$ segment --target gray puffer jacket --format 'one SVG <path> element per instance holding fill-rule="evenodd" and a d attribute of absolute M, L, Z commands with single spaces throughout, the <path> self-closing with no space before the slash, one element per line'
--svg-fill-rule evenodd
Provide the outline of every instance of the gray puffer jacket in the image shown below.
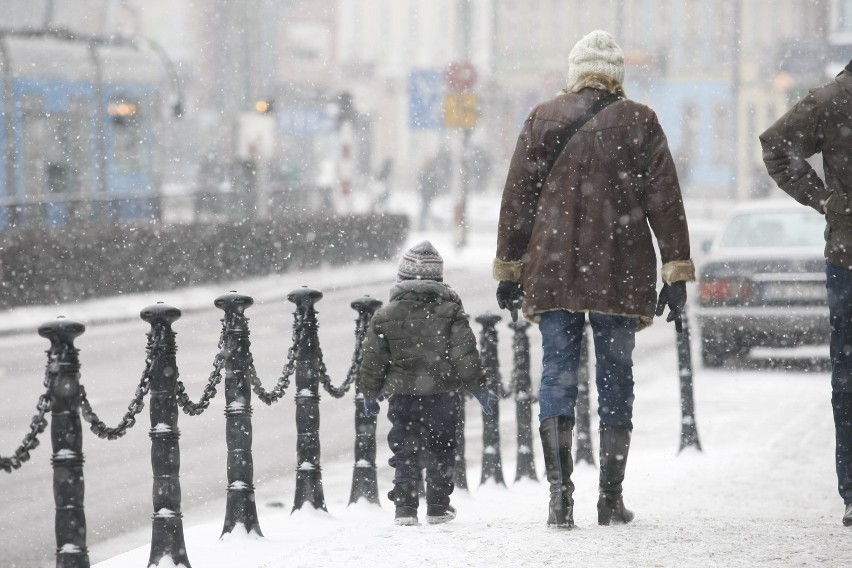
<path fill-rule="evenodd" d="M 369 324 L 363 347 L 363 355 L 359 377 L 360 392 L 367 398 L 377 398 L 381 393 L 388 397 L 397 394 L 430 395 L 449 392 L 464 388 L 471 392 L 484 388 L 486 384 L 475 337 L 459 297 L 453 289 L 444 283 L 431 280 L 412 280 L 398 283 L 391 288 L 389 304 L 376 311 Z"/>

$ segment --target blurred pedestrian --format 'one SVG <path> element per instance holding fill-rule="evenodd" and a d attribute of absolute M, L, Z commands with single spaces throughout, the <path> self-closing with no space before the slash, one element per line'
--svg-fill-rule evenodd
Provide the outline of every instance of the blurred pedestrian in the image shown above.
<path fill-rule="evenodd" d="M 538 324 L 542 335 L 543 369 L 540 392 L 540 432 L 550 493 L 548 526 L 573 528 L 572 444 L 581 342 L 587 312 L 594 337 L 600 430 L 600 463 L 598 524 L 629 523 L 635 515 L 623 505 L 622 488 L 631 438 L 634 389 L 632 356 L 636 332 L 651 324 L 653 316 L 670 307 L 668 319 L 680 327 L 680 315 L 686 303 L 686 281 L 695 281 L 687 225 L 676 169 L 658 118 L 650 108 L 627 99 L 623 87 L 623 52 L 608 32 L 595 30 L 578 41 L 568 55 L 568 86 L 558 95 L 534 108 L 522 127 L 503 192 L 494 269 L 499 307 L 514 311 L 521 307 L 525 316 Z M 657 260 L 651 230 L 656 237 L 662 259 L 662 288 L 658 300 L 655 289 Z"/>
<path fill-rule="evenodd" d="M 423 241 L 405 252 L 399 264 L 397 283 L 390 289 L 390 303 L 376 311 L 370 322 L 364 342 L 359 387 L 365 398 L 365 412 L 370 417 L 379 413 L 379 400 L 388 397 L 388 417 L 391 423 L 388 440 L 393 455 L 388 462 L 395 468 L 394 487 L 387 497 L 395 502 L 395 525 L 418 525 L 418 485 L 424 460 L 426 464 L 427 521 L 431 524 L 447 522 L 455 518 L 455 510 L 450 504 L 450 495 L 454 489 L 453 475 L 455 467 L 456 429 L 462 407 L 458 390 L 464 388 L 478 399 L 486 414 L 491 414 L 497 395 L 487 389 L 476 340 L 458 294 L 443 281 L 443 260 L 429 241 Z"/>
<path fill-rule="evenodd" d="M 375 211 L 382 211 L 386 210 L 392 187 L 393 163 L 393 158 L 387 157 L 383 162 L 381 168 L 376 174 L 375 179 L 379 185 L 379 193 L 374 201 L 372 208 Z"/>
<path fill-rule="evenodd" d="M 849 103 L 852 92 L 852 61 L 831 82 L 813 89 L 782 116 L 760 136 L 766 169 L 779 187 L 797 201 L 822 213 L 826 218 L 825 245 L 827 288 L 831 334 L 830 341 L 832 404 L 835 426 L 836 447 L 835 458 L 839 492 L 846 506 L 842 520 L 843 526 L 852 526 L 852 168 L 849 163 L 852 152 L 852 108 Z M 821 179 L 806 159 L 822 152 L 825 180 Z"/>
<path fill-rule="evenodd" d="M 448 191 L 451 173 L 449 152 L 443 149 L 426 162 L 421 169 L 418 176 L 418 187 L 421 199 L 418 226 L 419 230 L 424 231 L 429 229 L 433 224 L 434 219 L 432 211 L 432 205 L 435 198 L 439 195 Z"/>

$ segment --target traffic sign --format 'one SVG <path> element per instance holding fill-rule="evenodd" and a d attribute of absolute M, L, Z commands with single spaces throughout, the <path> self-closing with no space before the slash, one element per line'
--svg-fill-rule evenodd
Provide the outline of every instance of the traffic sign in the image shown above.
<path fill-rule="evenodd" d="M 454 128 L 471 129 L 475 127 L 478 119 L 478 100 L 475 94 L 449 94 L 444 97 L 444 124 L 448 127 Z"/>
<path fill-rule="evenodd" d="M 440 129 L 442 125 L 441 108 L 442 99 L 445 91 L 444 74 L 440 69 L 422 69 L 412 71 L 409 77 L 409 127 L 414 130 L 435 129 Z"/>
<path fill-rule="evenodd" d="M 446 73 L 446 81 L 449 88 L 456 92 L 463 92 L 469 90 L 475 85 L 477 78 L 477 74 L 475 66 L 468 62 L 463 62 L 459 63 L 454 63 L 448 66 Z"/>

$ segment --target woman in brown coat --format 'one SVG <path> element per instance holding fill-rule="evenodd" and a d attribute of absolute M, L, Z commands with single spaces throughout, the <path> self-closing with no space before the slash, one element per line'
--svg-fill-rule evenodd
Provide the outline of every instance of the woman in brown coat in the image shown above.
<path fill-rule="evenodd" d="M 635 332 L 651 324 L 657 303 L 658 316 L 668 304 L 670 311 L 668 321 L 677 320 L 686 300 L 685 282 L 695 280 L 687 226 L 676 170 L 661 126 L 651 108 L 626 99 L 623 88 L 623 52 L 608 33 L 597 30 L 580 39 L 569 54 L 569 84 L 560 94 L 536 107 L 525 122 L 512 159 L 502 198 L 494 276 L 499 282 L 497 296 L 500 307 L 514 309 L 521 306 L 526 317 L 540 324 L 543 344 L 543 372 L 540 396 L 540 430 L 551 493 L 548 526 L 573 527 L 571 439 L 577 390 L 577 373 L 585 314 L 589 312 L 596 352 L 596 381 L 599 399 L 601 461 L 598 523 L 629 522 L 634 515 L 624 507 L 621 492 L 632 428 L 633 381 L 632 362 Z M 612 101 L 581 126 L 560 151 L 569 127 L 606 96 Z M 664 286 L 657 302 L 657 259 L 652 238 L 652 230 L 660 250 Z"/>

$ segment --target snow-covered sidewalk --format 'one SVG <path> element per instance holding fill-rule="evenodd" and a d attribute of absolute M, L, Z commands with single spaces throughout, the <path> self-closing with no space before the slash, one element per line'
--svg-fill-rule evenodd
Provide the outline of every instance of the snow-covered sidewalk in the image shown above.
<path fill-rule="evenodd" d="M 184 517 L 188 557 L 194 568 L 256 568 L 368 566 L 409 567 L 570 566 L 848 566 L 852 555 L 852 531 L 841 526 L 842 504 L 837 494 L 833 463 L 833 434 L 827 372 L 785 372 L 777 370 L 702 371 L 696 374 L 697 424 L 703 451 L 688 449 L 678 455 L 679 413 L 676 362 L 668 351 L 662 357 L 647 357 L 637 367 L 636 425 L 625 485 L 626 503 L 638 514 L 634 524 L 599 528 L 596 523 L 597 468 L 579 463 L 573 479 L 576 484 L 575 531 L 559 531 L 546 529 L 548 484 L 526 480 L 513 484 L 515 465 L 514 403 L 503 401 L 502 454 L 507 487 L 480 484 L 481 422 L 469 406 L 467 446 L 469 492 L 457 491 L 452 498 L 460 513 L 455 521 L 443 525 L 427 526 L 421 509 L 421 527 L 394 527 L 392 506 L 384 497 L 392 477 L 386 445 L 380 438 L 378 459 L 381 507 L 361 502 L 347 508 L 352 465 L 347 459 L 327 464 L 322 474 L 329 513 L 306 508 L 289 515 L 293 500 L 292 478 L 271 484 L 281 490 L 271 497 L 268 490 L 258 492 L 258 507 L 263 538 L 236 533 L 219 540 L 223 516 L 206 520 Z M 143 547 L 95 565 L 99 568 L 145 567 L 150 549 Z M 541 449 L 536 436 L 535 450 L 539 478 L 544 477 Z"/>

